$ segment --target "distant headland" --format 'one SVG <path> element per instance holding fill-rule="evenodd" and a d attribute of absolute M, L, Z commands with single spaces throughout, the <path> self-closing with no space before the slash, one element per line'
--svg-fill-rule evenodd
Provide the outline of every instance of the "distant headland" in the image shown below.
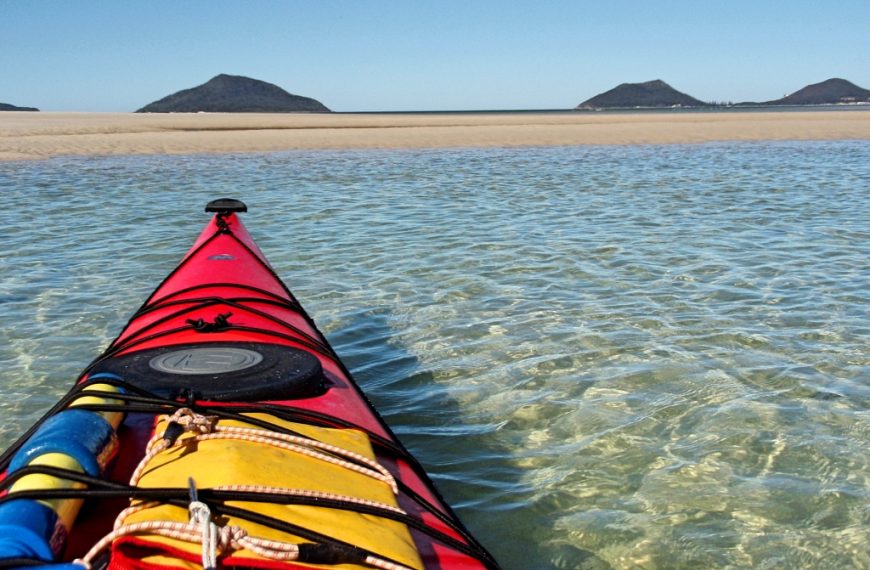
<path fill-rule="evenodd" d="M 577 106 L 577 110 L 622 109 L 691 108 L 757 107 L 778 106 L 857 104 L 861 103 L 870 104 L 870 91 L 843 79 L 833 78 L 822 82 L 809 85 L 791 94 L 776 100 L 761 102 L 722 103 L 704 102 L 677 90 L 660 79 L 641 83 L 623 83 L 612 89 L 588 99 Z"/>
<path fill-rule="evenodd" d="M 870 91 L 844 79 L 833 78 L 809 85 L 779 99 L 759 102 L 703 101 L 677 89 L 660 79 L 638 83 L 624 83 L 588 99 L 573 108 L 501 111 L 496 109 L 492 111 L 404 111 L 395 113 L 483 113 L 514 112 L 622 110 L 626 111 L 668 109 L 725 110 L 735 108 L 755 108 L 813 106 L 870 106 Z M 176 92 L 138 109 L 136 113 L 331 113 L 332 111 L 316 99 L 289 93 L 277 85 L 243 76 L 220 74 L 203 84 Z M 0 103 L 0 111 L 40 111 L 38 108 Z"/>
<path fill-rule="evenodd" d="M 9 104 L 4 103 L 0 103 L 0 111 L 23 111 L 36 112 L 40 110 L 38 108 L 30 107 L 21 107 Z"/>
<path fill-rule="evenodd" d="M 637 108 L 682 107 L 705 107 L 710 105 L 675 89 L 662 80 L 655 80 L 641 83 L 623 83 L 610 90 L 595 96 L 578 105 L 577 109 Z"/>
<path fill-rule="evenodd" d="M 862 88 L 846 80 L 838 78 L 833 78 L 822 82 L 809 85 L 791 94 L 777 100 L 761 103 L 761 105 L 817 105 L 863 103 L 870 103 L 870 90 Z M 752 105 L 756 103 L 744 103 L 741 105 Z"/>
<path fill-rule="evenodd" d="M 204 84 L 177 92 L 144 106 L 136 112 L 141 113 L 172 113 L 217 112 L 240 113 L 248 112 L 271 113 L 304 112 L 327 113 L 331 110 L 315 99 L 292 94 L 273 84 L 246 77 L 220 74 Z"/>

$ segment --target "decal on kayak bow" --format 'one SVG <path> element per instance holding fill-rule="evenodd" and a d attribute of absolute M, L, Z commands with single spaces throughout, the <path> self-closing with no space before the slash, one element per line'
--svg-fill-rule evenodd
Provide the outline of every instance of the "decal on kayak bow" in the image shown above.
<path fill-rule="evenodd" d="M 188 375 L 205 374 L 223 374 L 243 370 L 262 362 L 263 356 L 258 352 L 251 350 L 226 346 L 191 348 L 172 351 L 158 356 L 149 361 L 149 366 L 159 372 Z"/>

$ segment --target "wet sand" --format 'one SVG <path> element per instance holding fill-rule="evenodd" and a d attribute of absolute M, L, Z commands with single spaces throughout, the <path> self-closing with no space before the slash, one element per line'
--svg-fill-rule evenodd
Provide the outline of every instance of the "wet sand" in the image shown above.
<path fill-rule="evenodd" d="M 703 143 L 717 141 L 806 140 L 870 139 L 870 108 L 845 110 L 761 112 L 757 111 L 621 113 L 468 113 L 446 114 L 177 114 L 0 112 L 0 160 L 38 159 L 59 156 L 257 152 L 305 149 L 420 148 L 518 146 Z"/>

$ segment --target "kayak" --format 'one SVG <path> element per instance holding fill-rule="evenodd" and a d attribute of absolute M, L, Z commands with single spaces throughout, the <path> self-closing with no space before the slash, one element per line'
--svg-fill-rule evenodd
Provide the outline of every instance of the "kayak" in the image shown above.
<path fill-rule="evenodd" d="M 398 441 L 304 309 L 275 273 L 239 218 L 248 208 L 236 199 L 219 199 L 206 205 L 213 217 L 177 267 L 157 287 L 104 352 L 86 367 L 71 390 L 0 457 L 0 568 L 125 569 L 155 570 L 212 568 L 301 569 L 317 568 L 406 570 L 497 569 L 498 563 L 465 527 L 439 493 L 417 460 Z"/>

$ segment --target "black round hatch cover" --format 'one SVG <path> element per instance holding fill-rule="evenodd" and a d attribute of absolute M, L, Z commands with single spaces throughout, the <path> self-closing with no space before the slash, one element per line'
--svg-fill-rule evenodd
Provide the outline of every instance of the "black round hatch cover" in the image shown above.
<path fill-rule="evenodd" d="M 300 349 L 279 345 L 252 343 L 222 343 L 218 342 L 170 346 L 140 351 L 111 358 L 99 363 L 91 372 L 110 372 L 116 374 L 129 383 L 162 396 L 173 398 L 192 391 L 198 399 L 217 401 L 250 401 L 306 398 L 322 394 L 326 390 L 321 362 L 312 354 Z"/>

